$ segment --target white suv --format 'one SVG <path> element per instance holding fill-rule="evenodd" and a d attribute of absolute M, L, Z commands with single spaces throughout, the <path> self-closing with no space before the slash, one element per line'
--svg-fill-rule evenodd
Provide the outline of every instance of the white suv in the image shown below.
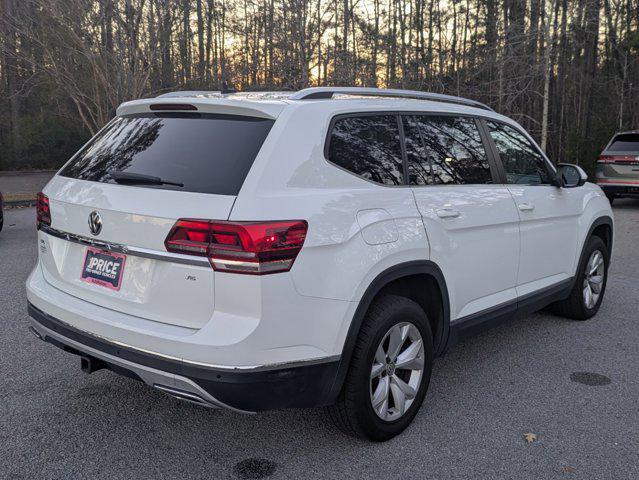
<path fill-rule="evenodd" d="M 128 375 L 176 397 L 208 406 L 251 412 L 287 407 L 328 406 L 334 420 L 345 432 L 383 441 L 401 432 L 416 415 L 429 384 L 433 359 L 459 339 L 496 322 L 552 305 L 560 314 L 583 321 L 596 313 L 603 299 L 613 237 L 613 218 L 608 200 L 578 166 L 561 165 L 558 172 L 520 125 L 475 101 L 421 92 L 351 88 L 312 88 L 293 93 L 225 94 L 206 92 L 180 92 L 121 104 L 115 117 L 57 173 L 37 200 L 39 260 L 27 283 L 31 331 L 40 338 L 79 356 L 87 373 L 103 368 Z"/>

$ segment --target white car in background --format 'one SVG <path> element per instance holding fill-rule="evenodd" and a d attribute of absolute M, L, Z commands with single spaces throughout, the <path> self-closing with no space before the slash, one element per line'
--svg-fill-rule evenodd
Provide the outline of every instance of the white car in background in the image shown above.
<path fill-rule="evenodd" d="M 293 93 L 232 94 L 181 92 L 121 104 L 115 117 L 57 173 L 38 198 L 39 260 L 26 285 L 34 335 L 81 357 L 82 368 L 89 373 L 103 367 L 133 377 L 169 394 L 202 405 L 251 412 L 287 407 L 329 406 L 330 415 L 344 431 L 377 441 L 389 439 L 405 429 L 419 410 L 430 380 L 433 359 L 462 337 L 516 315 L 524 315 L 549 305 L 566 317 L 583 320 L 595 315 L 603 299 L 613 239 L 613 219 L 609 201 L 578 166 L 560 165 L 558 171 L 521 126 L 478 102 L 432 93 L 354 88 L 312 88 Z"/>

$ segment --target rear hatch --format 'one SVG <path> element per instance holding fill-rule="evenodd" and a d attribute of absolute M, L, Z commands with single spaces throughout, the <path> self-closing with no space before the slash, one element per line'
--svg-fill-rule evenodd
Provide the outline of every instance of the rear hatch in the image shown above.
<path fill-rule="evenodd" d="M 274 122 L 273 118 L 194 112 L 146 112 L 118 116 L 84 147 L 44 189 L 50 203 L 51 219 L 50 230 L 45 227 L 41 241 L 41 263 L 46 281 L 60 290 L 100 306 L 153 321 L 199 329 L 210 319 L 214 308 L 214 272 L 205 259 L 166 252 L 164 241 L 175 222 L 181 218 L 214 219 L 224 220 L 228 218 L 237 195 Z"/>
<path fill-rule="evenodd" d="M 599 158 L 597 165 L 597 173 L 598 183 L 607 184 L 613 183 L 620 184 L 639 184 L 639 132 L 628 132 L 615 135 Z"/>

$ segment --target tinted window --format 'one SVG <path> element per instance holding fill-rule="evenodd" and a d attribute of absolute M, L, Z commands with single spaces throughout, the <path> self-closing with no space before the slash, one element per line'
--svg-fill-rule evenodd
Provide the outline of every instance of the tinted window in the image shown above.
<path fill-rule="evenodd" d="M 407 140 L 407 153 L 410 148 L 409 165 L 411 184 L 417 185 L 432 184 L 485 184 L 492 183 L 492 178 L 489 161 L 478 129 L 474 119 L 463 117 L 439 116 L 414 116 L 405 121 L 408 128 L 406 136 Z M 421 142 L 421 148 L 417 139 L 418 135 Z"/>
<path fill-rule="evenodd" d="M 431 162 L 423 141 L 418 121 L 416 117 L 412 116 L 402 116 L 404 132 L 410 182 L 411 185 L 429 185 L 433 183 L 433 178 L 431 168 Z"/>
<path fill-rule="evenodd" d="M 504 124 L 493 122 L 487 122 L 490 133 L 497 149 L 506 174 L 508 184 L 550 184 L 548 166 L 543 156 L 523 134 L 514 128 Z"/>
<path fill-rule="evenodd" d="M 158 177 L 165 181 L 184 184 L 183 187 L 167 185 L 155 186 L 143 185 L 148 188 L 160 188 L 193 192 L 232 195 L 237 194 L 253 162 L 273 124 L 272 120 L 250 117 L 203 114 L 145 114 L 116 118 L 106 129 L 95 137 L 60 174 L 64 176 L 85 180 L 109 183 L 114 183 L 110 176 L 111 172 L 120 171 Z"/>
<path fill-rule="evenodd" d="M 621 134 L 616 136 L 611 144 L 606 150 L 613 152 L 639 152 L 639 134 Z"/>
<path fill-rule="evenodd" d="M 376 115 L 374 116 L 350 117 L 338 119 L 334 124 L 331 134 L 329 146 L 329 161 L 362 177 L 378 183 L 390 185 L 403 185 L 403 165 L 399 129 L 396 115 Z"/>

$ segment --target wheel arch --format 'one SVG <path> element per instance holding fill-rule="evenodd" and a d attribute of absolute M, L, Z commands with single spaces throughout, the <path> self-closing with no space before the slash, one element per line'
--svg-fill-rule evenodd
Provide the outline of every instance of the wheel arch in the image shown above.
<path fill-rule="evenodd" d="M 374 299 L 387 288 L 398 288 L 403 279 L 409 279 L 421 276 L 428 277 L 439 290 L 440 296 L 441 314 L 437 320 L 436 332 L 433 332 L 434 348 L 435 355 L 443 353 L 448 342 L 450 319 L 450 308 L 448 292 L 444 276 L 438 265 L 429 260 L 417 260 L 398 264 L 388 268 L 377 275 L 367 288 L 360 300 L 354 314 L 349 327 L 342 351 L 339 367 L 331 393 L 331 398 L 337 398 L 341 390 L 349 368 L 354 347 L 365 316 Z"/>
<path fill-rule="evenodd" d="M 614 231 L 613 228 L 613 221 L 611 217 L 607 216 L 603 216 L 597 218 L 592 224 L 589 230 L 588 234 L 586 238 L 587 239 L 594 235 L 600 237 L 604 242 L 608 248 L 610 254 L 612 252 Z"/>
<path fill-rule="evenodd" d="M 574 274 L 572 278 L 573 286 L 576 279 L 577 273 L 583 259 L 588 242 L 592 236 L 597 236 L 601 238 L 608 248 L 609 255 L 612 251 L 614 232 L 614 223 L 612 217 L 608 215 L 599 215 L 591 222 L 586 234 L 582 237 L 580 248 L 575 253 L 575 257 L 576 261 L 574 267 Z"/>
<path fill-rule="evenodd" d="M 596 218 L 592 221 L 587 233 L 583 240 L 581 247 L 581 250 L 577 264 L 577 269 L 581 263 L 588 241 L 593 236 L 597 236 L 601 238 L 607 246 L 609 254 L 612 254 L 614 231 L 614 223 L 612 217 L 604 215 Z"/>

